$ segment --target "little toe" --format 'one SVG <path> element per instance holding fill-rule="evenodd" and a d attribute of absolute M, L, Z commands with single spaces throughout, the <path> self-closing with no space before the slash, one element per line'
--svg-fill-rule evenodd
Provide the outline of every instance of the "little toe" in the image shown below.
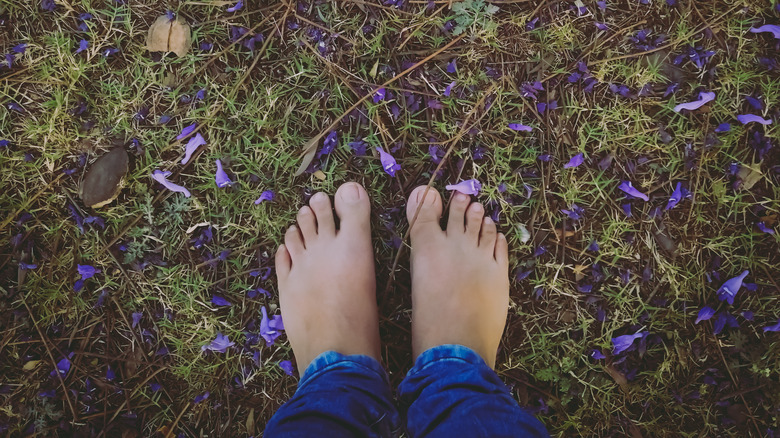
<path fill-rule="evenodd" d="M 477 242 L 479 237 L 484 215 L 484 209 L 481 203 L 475 202 L 469 206 L 466 212 L 466 235 L 475 242 Z"/>
<path fill-rule="evenodd" d="M 303 206 L 299 211 L 296 219 L 305 243 L 306 242 L 311 242 L 317 237 L 317 223 L 313 210 L 308 206 Z"/>
<path fill-rule="evenodd" d="M 491 254 L 494 253 L 495 248 L 496 244 L 497 230 L 496 225 L 490 217 L 486 216 L 482 219 L 482 223 L 479 238 L 479 247 L 487 249 Z"/>
<path fill-rule="evenodd" d="M 285 244 L 281 244 L 278 249 L 275 256 L 275 268 L 278 280 L 282 281 L 287 278 L 290 272 L 292 265 L 292 261 L 289 253 L 286 248 Z"/>
<path fill-rule="evenodd" d="M 285 246 L 293 261 L 304 252 L 305 248 L 304 242 L 299 229 L 296 225 L 291 225 L 288 229 L 285 235 Z"/>
<path fill-rule="evenodd" d="M 408 199 L 406 211 L 407 219 L 412 226 L 412 233 L 434 229 L 441 231 L 439 224 L 443 209 L 443 204 L 440 193 L 434 188 L 425 186 L 418 186 L 413 190 Z"/>
<path fill-rule="evenodd" d="M 463 234 L 465 230 L 465 217 L 466 211 L 469 206 L 471 200 L 470 196 L 457 192 L 456 192 L 453 197 L 450 204 L 450 208 L 447 226 L 447 231 L 448 235 Z"/>
<path fill-rule="evenodd" d="M 361 185 L 355 182 L 348 182 L 341 185 L 338 189 L 334 198 L 335 209 L 340 221 L 339 234 L 345 232 L 349 233 L 356 232 L 364 233 L 370 231 L 370 204 L 367 192 Z"/>
<path fill-rule="evenodd" d="M 318 192 L 310 199 L 309 204 L 316 217 L 317 227 L 317 234 L 320 236 L 330 236 L 335 235 L 335 223 L 330 199 L 326 193 Z"/>

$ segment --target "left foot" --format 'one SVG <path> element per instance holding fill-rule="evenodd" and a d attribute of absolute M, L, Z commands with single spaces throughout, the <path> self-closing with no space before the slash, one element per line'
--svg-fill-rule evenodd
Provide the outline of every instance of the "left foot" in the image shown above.
<path fill-rule="evenodd" d="M 276 255 L 276 267 L 279 284 L 280 306 L 286 332 L 296 358 L 299 370 L 303 371 L 315 357 L 326 351 L 335 351 L 344 355 L 357 354 L 368 355 L 380 361 L 380 347 L 373 250 L 370 232 L 370 203 L 365 189 L 357 183 L 351 182 L 342 185 L 335 194 L 335 209 L 341 223 L 337 231 L 329 197 L 323 193 L 317 193 L 310 199 L 309 206 L 302 207 L 298 214 L 297 224 L 290 227 L 285 236 L 285 244 L 280 246 Z"/>

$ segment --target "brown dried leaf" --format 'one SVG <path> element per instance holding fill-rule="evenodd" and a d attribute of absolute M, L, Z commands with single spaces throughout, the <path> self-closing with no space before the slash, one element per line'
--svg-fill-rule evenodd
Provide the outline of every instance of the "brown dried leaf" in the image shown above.
<path fill-rule="evenodd" d="M 24 372 L 25 371 L 30 371 L 34 370 L 41 361 L 42 360 L 33 360 L 26 362 L 23 367 Z"/>
<path fill-rule="evenodd" d="M 183 18 L 177 17 L 175 21 L 171 24 L 170 33 L 168 40 L 168 46 L 169 50 L 175 53 L 179 57 L 185 56 L 189 51 L 192 43 L 190 27 Z"/>
<path fill-rule="evenodd" d="M 316 154 L 317 149 L 321 135 L 317 135 L 311 139 L 304 145 L 303 152 L 303 159 L 299 167 L 294 176 L 299 176 L 307 169 L 309 165 L 313 160 Z"/>
<path fill-rule="evenodd" d="M 760 170 L 761 169 L 750 167 L 747 165 L 742 165 L 738 171 L 737 176 L 742 180 L 742 184 L 741 188 L 745 190 L 750 190 L 754 185 L 760 181 L 763 175 Z"/>
<path fill-rule="evenodd" d="M 168 46 L 168 40 L 172 23 L 171 22 L 166 15 L 162 15 L 156 19 L 156 20 L 150 27 L 148 32 L 146 45 L 148 50 L 154 52 L 165 52 L 169 51 Z"/>
<path fill-rule="evenodd" d="M 628 396 L 629 392 L 628 381 L 624 374 L 611 365 L 606 365 L 604 368 L 610 375 L 613 379 L 620 387 L 623 392 Z"/>
<path fill-rule="evenodd" d="M 250 436 L 254 436 L 255 434 L 254 410 L 254 409 L 255 408 L 251 408 L 246 421 L 246 428 L 247 432 Z"/>
<path fill-rule="evenodd" d="M 94 208 L 98 208 L 106 205 L 112 202 L 118 195 L 121 190 L 122 185 L 122 181 L 128 170 L 128 166 L 129 158 L 126 151 L 120 147 L 116 147 L 99 158 L 91 165 L 82 182 L 79 191 L 79 195 L 86 205 Z"/>

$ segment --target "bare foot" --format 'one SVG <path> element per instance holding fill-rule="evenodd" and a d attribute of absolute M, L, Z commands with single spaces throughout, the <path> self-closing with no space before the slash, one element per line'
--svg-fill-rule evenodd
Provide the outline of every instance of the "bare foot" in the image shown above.
<path fill-rule="evenodd" d="M 422 203 L 419 214 L 411 229 L 412 319 L 413 340 L 412 345 L 415 358 L 427 349 L 444 344 L 459 344 L 474 349 L 492 368 L 506 321 L 509 298 L 508 255 L 507 242 L 504 234 L 497 234 L 496 225 L 489 217 L 485 217 L 483 205 L 471 202 L 469 196 L 457 193 L 452 200 L 446 232 L 442 230 L 439 224 L 442 213 L 442 199 L 437 190 L 431 188 L 423 199 L 426 187 L 421 185 L 411 193 L 407 206 L 407 218 L 411 222 L 418 207 Z"/>
<path fill-rule="evenodd" d="M 371 242 L 369 218 L 370 205 L 367 193 L 361 185 L 351 182 L 342 185 L 335 194 L 335 209 L 340 221 L 340 228 L 336 229 L 330 199 L 325 193 L 317 193 L 311 198 L 308 206 L 302 207 L 297 216 L 297 224 L 290 227 L 285 234 L 285 244 L 280 246 L 276 255 L 276 266 L 279 283 L 281 314 L 299 369 L 304 370 L 318 354 L 331 350 L 344 354 L 361 354 L 380 359 L 380 348 L 373 249 Z"/>

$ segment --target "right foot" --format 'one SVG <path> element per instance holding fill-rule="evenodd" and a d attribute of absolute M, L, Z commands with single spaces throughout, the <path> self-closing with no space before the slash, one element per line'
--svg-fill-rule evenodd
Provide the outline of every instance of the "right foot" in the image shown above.
<path fill-rule="evenodd" d="M 380 360 L 380 349 L 373 250 L 370 232 L 370 203 L 365 189 L 357 183 L 350 182 L 342 185 L 335 194 L 335 209 L 340 221 L 337 230 L 329 197 L 323 193 L 317 193 L 310 199 L 309 206 L 305 206 L 298 212 L 297 225 L 290 226 L 285 236 L 285 244 L 281 245 L 276 255 L 276 267 L 279 284 L 280 306 L 286 332 L 296 358 L 299 370 L 303 372 L 313 359 L 321 353 L 332 350 L 345 355 L 362 354 Z"/>
<path fill-rule="evenodd" d="M 490 367 L 494 367 L 496 354 L 506 321 L 509 301 L 508 253 L 506 236 L 497 232 L 495 223 L 485 215 L 482 204 L 472 203 L 468 195 L 456 193 L 452 200 L 446 230 L 442 230 L 439 224 L 443 207 L 442 199 L 437 190 L 430 188 L 425 196 L 426 186 L 419 186 L 411 193 L 407 205 L 407 217 L 410 223 L 421 203 L 420 211 L 411 228 L 411 250 L 413 354 L 415 358 L 427 349 L 444 344 L 459 344 L 470 348 L 479 354 Z"/>

